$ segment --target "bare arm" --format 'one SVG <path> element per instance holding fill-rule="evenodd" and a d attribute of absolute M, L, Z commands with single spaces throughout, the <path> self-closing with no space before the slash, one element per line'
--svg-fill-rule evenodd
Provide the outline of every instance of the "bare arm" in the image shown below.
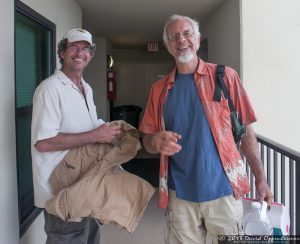
<path fill-rule="evenodd" d="M 143 144 L 145 148 L 148 152 L 153 154 L 158 153 L 160 153 L 164 155 L 169 156 L 173 155 L 181 150 L 181 146 L 176 142 L 181 138 L 181 136 L 174 132 L 167 131 L 163 131 L 161 132 L 157 132 L 152 134 L 148 134 L 144 135 L 143 140 Z"/>
<path fill-rule="evenodd" d="M 41 140 L 37 141 L 35 145 L 36 149 L 40 152 L 58 151 L 63 150 L 72 149 L 84 145 L 92 143 L 111 143 L 116 136 L 120 134 L 120 125 L 113 125 L 106 123 L 101 125 L 95 129 L 90 131 L 79 133 L 60 133 L 54 137 Z"/>
<path fill-rule="evenodd" d="M 270 205 L 273 199 L 273 196 L 269 187 L 267 181 L 264 171 L 262 162 L 259 153 L 258 149 L 257 140 L 253 129 L 251 125 L 247 125 L 247 134 L 242 140 L 241 144 L 241 148 L 253 173 L 255 178 L 255 181 L 256 189 L 258 193 L 258 199 L 261 203 L 264 200 L 268 202 L 268 205 Z"/>

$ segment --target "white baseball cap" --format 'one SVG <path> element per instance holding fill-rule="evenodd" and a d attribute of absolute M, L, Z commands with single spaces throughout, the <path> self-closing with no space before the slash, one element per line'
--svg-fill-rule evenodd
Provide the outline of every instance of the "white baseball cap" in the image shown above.
<path fill-rule="evenodd" d="M 66 33 L 65 37 L 68 41 L 68 42 L 85 41 L 89 42 L 92 46 L 93 44 L 92 39 L 92 35 L 86 30 L 79 28 L 75 28 L 70 30 Z"/>

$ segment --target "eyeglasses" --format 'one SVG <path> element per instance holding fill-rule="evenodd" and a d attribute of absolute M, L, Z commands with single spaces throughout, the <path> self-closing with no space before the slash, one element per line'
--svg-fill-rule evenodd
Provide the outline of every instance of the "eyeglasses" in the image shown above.
<path fill-rule="evenodd" d="M 85 47 L 81 48 L 75 45 L 71 45 L 66 47 L 73 53 L 80 52 L 82 52 L 86 54 L 90 53 L 91 51 L 90 47 Z"/>
<path fill-rule="evenodd" d="M 188 31 L 174 33 L 170 35 L 168 35 L 168 40 L 171 41 L 177 41 L 181 38 L 179 37 L 182 36 L 186 39 L 189 38 L 194 35 L 194 34 L 195 33 L 190 30 L 186 30 Z"/>

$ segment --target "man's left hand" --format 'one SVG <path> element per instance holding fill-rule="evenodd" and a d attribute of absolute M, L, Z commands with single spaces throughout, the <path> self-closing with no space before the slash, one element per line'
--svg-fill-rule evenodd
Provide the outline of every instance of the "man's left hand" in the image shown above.
<path fill-rule="evenodd" d="M 273 195 L 270 189 L 266 180 L 263 180 L 259 181 L 255 180 L 256 189 L 258 196 L 258 201 L 262 203 L 264 201 L 265 201 L 269 204 L 267 205 L 270 206 L 273 200 Z"/>

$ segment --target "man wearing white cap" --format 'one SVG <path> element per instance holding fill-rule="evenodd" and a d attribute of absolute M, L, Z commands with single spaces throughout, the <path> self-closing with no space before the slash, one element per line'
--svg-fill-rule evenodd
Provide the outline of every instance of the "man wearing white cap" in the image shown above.
<path fill-rule="evenodd" d="M 111 143 L 114 138 L 120 133 L 120 126 L 106 123 L 98 119 L 95 106 L 91 87 L 85 82 L 82 76 L 85 69 L 93 57 L 96 45 L 92 42 L 92 36 L 88 31 L 79 28 L 69 30 L 63 39 L 59 42 L 57 54 L 62 65 L 61 69 L 55 71 L 55 73 L 41 83 L 36 89 L 33 100 L 33 108 L 31 134 L 31 143 L 33 176 L 35 205 L 40 208 L 44 208 L 46 201 L 52 198 L 51 188 L 49 182 L 50 176 L 57 164 L 62 160 L 69 150 L 84 145 L 92 143 Z M 100 228 L 98 223 L 93 219 L 85 218 L 80 222 L 67 222 L 63 221 L 59 218 L 44 211 L 45 223 L 45 229 L 47 236 L 47 244 L 61 243 L 72 244 L 77 244 L 81 243 L 90 244 L 100 244 Z"/>

